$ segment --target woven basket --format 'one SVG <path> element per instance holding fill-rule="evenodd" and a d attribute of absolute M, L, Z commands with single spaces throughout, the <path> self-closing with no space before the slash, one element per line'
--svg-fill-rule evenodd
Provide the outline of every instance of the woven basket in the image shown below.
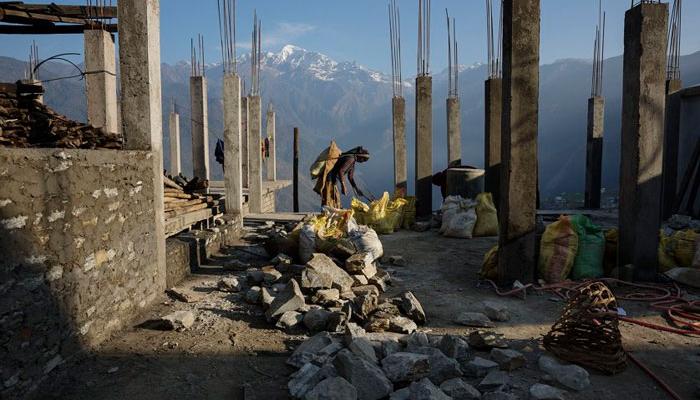
<path fill-rule="evenodd" d="M 543 340 L 544 347 L 561 359 L 595 369 L 607 374 L 616 374 L 626 369 L 626 355 L 622 345 L 617 316 L 617 303 L 613 294 L 607 286 L 600 282 L 593 282 L 580 288 L 578 293 L 570 300 L 561 316 Z"/>

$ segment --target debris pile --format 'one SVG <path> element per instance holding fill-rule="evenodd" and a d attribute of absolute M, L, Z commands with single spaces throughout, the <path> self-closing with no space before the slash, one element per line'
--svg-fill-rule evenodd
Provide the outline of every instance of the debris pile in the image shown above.
<path fill-rule="evenodd" d="M 220 201 L 220 195 L 208 194 L 210 195 L 203 195 L 195 193 L 189 189 L 187 185 L 184 187 L 168 177 L 164 177 L 164 195 L 165 217 L 170 218 L 202 209 L 219 205 Z M 190 182 L 199 181 L 196 179 Z"/>
<path fill-rule="evenodd" d="M 298 370 L 290 376 L 288 387 L 291 397 L 299 399 L 358 399 L 375 400 L 388 398 L 392 400 L 415 399 L 564 399 L 568 390 L 581 391 L 590 385 L 588 371 L 575 365 L 565 365 L 544 354 L 537 360 L 511 348 L 504 342 L 493 344 L 481 336 L 495 335 L 488 332 L 474 332 L 468 337 L 454 335 L 430 336 L 423 332 L 405 334 L 368 332 L 353 323 L 348 323 L 342 336 L 321 331 L 297 347 L 286 363 Z M 543 373 L 540 382 L 533 385 L 523 385 L 516 375 L 520 370 L 535 369 L 535 363 Z"/>
<path fill-rule="evenodd" d="M 69 148 L 92 149 L 123 149 L 123 140 L 120 134 L 107 132 L 102 129 L 74 121 L 57 113 L 36 100 L 18 97 L 15 85 L 2 84 L 0 88 L 0 146 L 27 148 Z"/>

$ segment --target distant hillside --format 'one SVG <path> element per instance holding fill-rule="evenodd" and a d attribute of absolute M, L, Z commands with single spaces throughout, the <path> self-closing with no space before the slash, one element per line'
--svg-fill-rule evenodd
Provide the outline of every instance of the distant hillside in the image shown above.
<path fill-rule="evenodd" d="M 292 130 L 296 125 L 301 130 L 302 174 L 301 204 L 303 209 L 316 209 L 319 203 L 307 173 L 309 165 L 331 139 L 335 139 L 344 150 L 361 144 L 372 152 L 372 159 L 358 168 L 359 179 L 376 195 L 391 188 L 393 166 L 391 132 L 391 85 L 387 76 L 354 63 L 338 62 L 318 53 L 287 45 L 278 53 L 267 53 L 263 60 L 261 83 L 264 109 L 271 100 L 277 112 L 278 176 L 282 179 L 291 179 Z M 563 192 L 583 192 L 584 179 L 587 99 L 590 92 L 590 60 L 561 60 L 541 67 L 540 86 L 539 158 L 542 196 L 549 196 Z M 463 158 L 465 163 L 483 166 L 483 82 L 487 74 L 484 64 L 460 67 L 460 90 L 462 114 Z M 612 190 L 618 186 L 622 73 L 622 57 L 605 60 L 604 94 L 606 99 L 606 112 L 603 185 Z M 164 113 L 163 126 L 167 133 L 167 115 L 174 102 L 181 114 L 183 170 L 191 172 L 191 148 L 189 100 L 189 64 L 181 62 L 174 65 L 162 64 L 162 80 Z M 78 120 L 85 120 L 84 82 L 77 79 L 53 81 L 47 84 L 46 102 L 58 111 Z M 438 171 L 446 167 L 446 136 L 445 99 L 447 91 L 447 75 L 445 71 L 434 74 L 434 142 L 433 146 L 434 170 Z M 209 82 L 210 151 L 222 132 L 222 101 L 221 96 L 222 74 L 220 67 L 212 65 L 206 71 Z M 414 94 L 412 82 L 407 80 L 404 94 L 407 104 L 407 138 L 409 145 L 409 182 L 413 173 L 414 113 Z M 681 58 L 684 87 L 700 84 L 700 51 Z M 12 81 L 23 77 L 25 62 L 0 56 L 0 81 Z M 42 67 L 41 79 L 49 79 L 73 74 L 72 67 L 61 64 L 49 64 Z M 281 209 L 291 209 L 291 189 L 281 193 L 278 203 Z M 239 67 L 243 79 L 248 82 L 249 68 L 247 56 L 242 56 Z M 215 179 L 220 179 L 222 169 L 212 161 L 212 172 Z"/>

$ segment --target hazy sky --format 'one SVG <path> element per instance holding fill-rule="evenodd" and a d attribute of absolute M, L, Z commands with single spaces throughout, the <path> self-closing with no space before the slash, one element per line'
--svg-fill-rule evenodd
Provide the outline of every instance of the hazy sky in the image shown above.
<path fill-rule="evenodd" d="M 289 43 L 326 54 L 340 61 L 355 61 L 370 68 L 386 72 L 390 71 L 388 31 L 387 0 L 238 0 L 238 23 L 239 51 L 244 51 L 251 32 L 253 7 L 262 19 L 264 51 L 277 51 L 284 45 Z M 593 37 L 597 10 L 597 0 L 542 0 L 541 27 L 541 63 L 547 63 L 564 58 L 592 58 Z M 161 0 L 161 25 L 162 61 L 170 63 L 189 59 L 189 40 L 199 32 L 205 36 L 207 62 L 217 62 L 220 56 L 216 0 Z M 432 69 L 434 73 L 446 67 L 446 40 L 445 7 L 456 18 L 461 65 L 486 61 L 485 0 L 432 0 Z M 37 40 L 41 58 L 62 52 L 82 52 L 82 39 L 80 35 L 47 36 L 5 35 L 0 38 L 0 55 L 25 59 L 31 40 Z M 415 74 L 417 27 L 417 0 L 397 0 L 401 11 L 402 55 L 405 78 Z M 607 16 L 606 57 L 620 55 L 622 51 L 624 12 L 629 8 L 630 0 L 603 0 Z M 700 0 L 684 1 L 682 43 L 682 55 L 700 50 L 700 25 L 690 23 L 700 17 Z M 59 4 L 73 4 L 82 2 L 78 0 L 53 0 Z"/>

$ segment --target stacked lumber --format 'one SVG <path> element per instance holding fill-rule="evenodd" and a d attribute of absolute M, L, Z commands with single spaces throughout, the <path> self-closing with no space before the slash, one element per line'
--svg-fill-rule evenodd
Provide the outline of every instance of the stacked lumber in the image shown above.
<path fill-rule="evenodd" d="M 170 218 L 206 208 L 215 206 L 219 204 L 219 199 L 212 195 L 204 195 L 192 192 L 187 192 L 184 188 L 174 181 L 166 176 L 164 176 L 164 195 L 165 217 Z"/>
<path fill-rule="evenodd" d="M 92 149 L 123 149 L 123 141 L 120 134 L 105 132 L 102 128 L 98 128 L 71 120 L 64 116 L 59 114 L 37 101 L 18 97 L 16 92 L 9 90 L 0 90 L 0 146 L 27 148 L 33 147 L 40 148 L 69 148 Z M 7 89 L 13 85 L 2 85 Z"/>

